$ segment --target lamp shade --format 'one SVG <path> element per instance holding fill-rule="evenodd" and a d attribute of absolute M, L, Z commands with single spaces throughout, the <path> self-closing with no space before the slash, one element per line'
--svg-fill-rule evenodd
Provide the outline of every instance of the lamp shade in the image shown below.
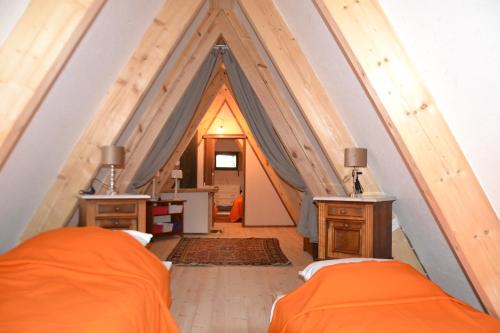
<path fill-rule="evenodd" d="M 183 174 L 182 170 L 177 169 L 173 169 L 171 174 L 171 178 L 177 179 L 181 179 L 183 178 Z"/>
<path fill-rule="evenodd" d="M 344 154 L 344 166 L 347 167 L 366 167 L 367 165 L 367 149 L 365 148 L 346 148 Z"/>
<path fill-rule="evenodd" d="M 109 166 L 113 165 L 116 167 L 120 167 L 124 165 L 125 157 L 125 148 L 121 146 L 110 145 L 108 146 L 104 146 L 100 149 L 102 149 L 102 165 L 105 166 Z"/>

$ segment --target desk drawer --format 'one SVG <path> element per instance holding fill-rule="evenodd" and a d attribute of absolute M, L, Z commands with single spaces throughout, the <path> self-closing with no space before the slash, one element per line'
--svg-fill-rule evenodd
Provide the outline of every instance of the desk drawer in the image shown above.
<path fill-rule="evenodd" d="M 96 216 L 103 215 L 137 215 L 137 202 L 113 203 L 109 203 L 100 203 L 96 204 Z"/>
<path fill-rule="evenodd" d="M 329 217 L 344 218 L 365 219 L 365 207 L 361 205 L 360 206 L 354 205 L 345 205 L 331 204 L 327 204 L 327 216 Z"/>
<path fill-rule="evenodd" d="M 130 229 L 137 230 L 137 220 L 135 219 L 130 219 L 111 218 L 107 219 L 97 219 L 96 221 L 96 225 L 101 227 L 104 228 L 125 229 Z"/>

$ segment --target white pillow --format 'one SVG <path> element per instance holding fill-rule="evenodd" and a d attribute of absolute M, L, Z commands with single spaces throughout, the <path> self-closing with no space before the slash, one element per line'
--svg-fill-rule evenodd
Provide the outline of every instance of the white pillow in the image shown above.
<path fill-rule="evenodd" d="M 337 259 L 317 261 L 312 263 L 302 270 L 297 273 L 307 282 L 316 272 L 325 267 L 339 264 L 350 263 L 355 263 L 367 261 L 376 261 L 380 262 L 393 260 L 392 259 L 388 259 L 366 258 L 347 258 L 343 259 Z"/>
<path fill-rule="evenodd" d="M 171 261 L 162 261 L 162 264 L 166 267 L 167 271 L 171 271 L 170 270 L 173 264 Z"/>
<path fill-rule="evenodd" d="M 287 295 L 278 295 L 274 301 L 272 305 L 270 316 L 270 321 L 271 323 L 274 314 L 274 310 L 276 305 L 279 300 L 286 296 Z"/>
<path fill-rule="evenodd" d="M 150 239 L 154 236 L 151 234 L 142 232 L 134 230 L 119 230 L 128 234 L 135 239 L 144 246 L 145 246 L 152 240 Z"/>

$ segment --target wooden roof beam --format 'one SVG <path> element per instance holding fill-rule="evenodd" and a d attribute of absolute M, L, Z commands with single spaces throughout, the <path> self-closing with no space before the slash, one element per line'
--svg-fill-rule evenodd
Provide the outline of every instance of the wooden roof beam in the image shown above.
<path fill-rule="evenodd" d="M 282 78 L 284 82 L 311 129 L 342 183 L 346 192 L 352 192 L 351 169 L 344 167 L 344 148 L 357 146 L 348 131 L 316 74 L 296 40 L 271 0 L 238 0 L 240 6 Z M 381 192 L 371 171 L 368 167 L 363 173 L 365 192 Z"/>
<path fill-rule="evenodd" d="M 175 163 L 179 160 L 193 138 L 203 118 L 207 112 L 207 110 L 213 107 L 222 106 L 224 96 L 220 92 L 221 89 L 224 82 L 224 70 L 220 68 L 209 83 L 206 88 L 203 94 L 192 118 L 186 130 L 184 135 L 171 155 L 165 164 L 160 170 L 160 174 L 158 178 L 158 183 L 155 187 L 157 190 L 156 196 L 171 177 L 171 173 L 175 166 Z"/>
<path fill-rule="evenodd" d="M 206 111 L 198 127 L 197 132 L 197 146 L 201 143 L 203 139 L 203 135 L 208 131 L 219 112 L 225 102 L 224 90 L 224 86 L 221 86 L 211 104 Z M 172 179 L 168 177 L 163 180 L 157 179 L 157 187 L 159 187 L 159 184 L 162 183 L 161 190 L 163 192 L 171 190 L 172 186 L 174 183 Z M 169 172 L 164 172 L 165 175 L 172 174 Z M 201 101 L 200 104 L 204 104 Z M 165 167 L 161 168 L 165 170 Z M 176 159 L 179 160 L 179 158 Z"/>
<path fill-rule="evenodd" d="M 140 166 L 149 153 L 161 130 L 174 110 L 177 104 L 186 90 L 217 40 L 220 34 L 215 28 L 218 18 L 223 14 L 219 11 L 209 11 L 207 15 L 198 28 L 193 34 L 188 44 L 172 69 L 168 74 L 160 90 L 157 94 L 151 106 L 147 109 L 138 125 L 127 141 L 126 146 L 127 157 L 122 171 L 117 178 L 117 187 L 120 192 L 125 192 Z"/>
<path fill-rule="evenodd" d="M 316 4 L 327 25 L 343 51 L 391 136 L 414 178 L 422 194 L 460 261 L 479 296 L 489 313 L 500 317 L 500 224 L 498 218 L 449 128 L 424 84 L 391 27 L 378 3 L 374 1 L 316 0 Z"/>
<path fill-rule="evenodd" d="M 226 16 L 220 20 L 219 30 L 230 48 L 259 99 L 264 106 L 275 130 L 286 148 L 292 160 L 308 187 L 314 195 L 325 195 L 339 193 L 326 169 L 301 125 L 298 121 L 280 89 L 274 81 L 272 74 L 260 56 L 252 40 L 231 11 L 225 11 Z"/>
<path fill-rule="evenodd" d="M 0 170 L 31 120 L 41 102 L 58 76 L 61 70 L 105 2 L 105 0 L 69 0 L 62 2 L 58 0 L 32 0 L 23 15 L 10 34 L 0 50 Z"/>
<path fill-rule="evenodd" d="M 80 189 L 87 187 L 89 182 L 94 178 L 101 165 L 100 156 L 100 147 L 114 143 L 117 139 L 163 67 L 182 36 L 190 25 L 203 5 L 203 0 L 186 1 L 182 0 L 168 0 L 146 32 L 140 43 L 112 86 L 110 90 L 89 126 L 85 130 L 81 138 L 67 159 L 51 187 L 42 200 L 32 219 L 22 235 L 23 240 L 31 237 L 43 231 L 63 226 L 73 214 L 77 206 L 77 194 Z"/>

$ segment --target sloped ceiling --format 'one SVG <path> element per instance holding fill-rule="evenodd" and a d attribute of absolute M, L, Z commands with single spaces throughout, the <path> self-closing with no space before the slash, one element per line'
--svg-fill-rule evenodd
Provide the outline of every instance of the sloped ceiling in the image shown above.
<path fill-rule="evenodd" d="M 2 218 L 0 222 L 0 252 L 4 251 L 16 244 L 44 194 L 52 183 L 63 163 L 84 129 L 91 119 L 103 97 L 141 38 L 152 19 L 158 12 L 163 1 L 155 0 L 146 2 L 131 0 L 108 1 L 103 8 L 59 76 L 0 172 L 0 210 Z"/>
<path fill-rule="evenodd" d="M 142 2 L 129 0 L 107 3 L 45 100 L 0 174 L 0 188 L 12 190 L 0 192 L 0 251 L 4 251 L 16 243 L 24 227 L 74 144 L 90 118 L 112 81 L 161 5 L 161 1 L 150 1 L 146 7 Z M 431 88 L 435 84 L 438 102 L 443 104 L 450 126 L 466 149 L 467 156 L 497 212 L 500 206 L 499 182 L 490 175 L 489 168 L 498 164 L 498 132 L 494 129 L 499 119 L 491 107 L 500 103 L 499 84 L 489 63 L 474 62 L 474 72 L 463 70 L 462 64 L 469 61 L 470 53 L 465 52 L 461 59 L 457 50 L 467 50 L 471 41 L 487 55 L 499 53 L 500 43 L 489 32 L 499 31 L 498 21 L 488 20 L 490 16 L 483 12 L 471 21 L 470 12 L 479 8 L 474 6 L 455 13 L 465 19 L 451 22 L 444 20 L 453 3 L 436 7 L 432 1 L 410 1 L 404 4 L 386 0 L 381 2 L 391 21 L 401 32 L 400 37 L 410 53 L 416 58 L 417 67 L 422 68 Z M 398 197 L 395 208 L 401 224 L 414 244 L 417 252 L 432 278 L 452 294 L 478 307 L 478 303 L 462 272 L 397 152 L 393 146 L 362 89 L 311 3 L 275 0 L 284 18 L 297 39 L 357 143 L 370 149 L 369 164 L 383 190 Z M 463 34 L 461 44 L 455 41 L 452 48 L 443 48 L 458 28 L 466 26 L 464 21 L 476 28 L 488 21 L 489 31 L 480 31 L 488 36 L 483 39 L 476 38 L 477 34 Z M 414 17 L 424 17 L 431 11 L 435 18 L 434 24 L 423 27 Z M 444 59 L 457 59 L 454 61 L 432 61 L 430 54 L 441 54 Z M 432 49 L 432 53 L 422 55 L 417 50 Z M 481 108 L 476 106 L 476 101 L 482 101 Z M 459 84 L 463 82 L 474 82 L 469 85 Z M 413 36 L 418 36 L 413 46 Z M 415 16 L 415 10 L 423 14 Z M 467 116 L 473 110 L 474 117 Z M 480 90 L 474 87 L 489 87 Z"/>
<path fill-rule="evenodd" d="M 291 3 L 285 0 L 276 1 L 287 22 L 303 49 L 333 101 L 359 146 L 367 147 L 369 154 L 368 163 L 372 169 L 384 192 L 395 195 L 397 199 L 393 206 L 400 224 L 412 243 L 420 260 L 432 279 L 446 288 L 448 292 L 479 307 L 473 291 L 467 287 L 467 279 L 452 252 L 404 163 L 359 82 L 356 78 L 344 56 L 324 24 L 317 24 L 322 20 L 313 3 Z"/>

